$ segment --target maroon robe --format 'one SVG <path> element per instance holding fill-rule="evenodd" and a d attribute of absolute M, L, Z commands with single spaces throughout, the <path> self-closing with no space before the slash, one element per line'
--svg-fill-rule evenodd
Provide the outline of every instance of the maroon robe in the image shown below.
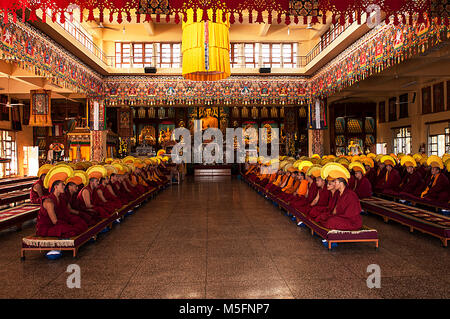
<path fill-rule="evenodd" d="M 66 202 L 61 200 L 59 202 L 54 194 L 52 194 L 42 197 L 41 204 L 37 219 L 36 230 L 36 235 L 39 236 L 47 237 L 47 236 L 51 237 L 68 238 L 79 235 L 82 231 L 82 225 L 73 225 L 68 222 L 65 218 L 65 210 L 68 209 L 63 207 Z M 44 207 L 43 202 L 46 200 L 51 200 L 54 205 L 54 210 L 57 217 L 57 223 L 53 225 L 53 223 L 49 216 L 47 211 Z"/>
<path fill-rule="evenodd" d="M 398 188 L 401 182 L 401 178 L 399 172 L 394 168 L 389 172 L 386 170 L 384 175 L 383 176 L 379 181 L 376 188 L 376 191 L 382 192 L 388 194 L 390 194 L 398 192 Z M 387 175 L 388 177 L 386 181 L 386 174 L 389 174 Z"/>
<path fill-rule="evenodd" d="M 311 203 L 308 204 L 299 208 L 298 210 L 304 213 L 305 215 L 310 216 L 310 212 L 315 208 L 320 207 L 327 207 L 331 196 L 331 192 L 328 190 L 326 185 L 325 185 L 321 188 L 316 187 L 318 191 L 316 197 L 318 194 L 319 198 L 315 205 L 311 205 Z"/>
<path fill-rule="evenodd" d="M 96 205 L 94 201 L 95 199 L 94 193 L 89 184 L 88 186 L 86 186 L 78 193 L 77 198 L 80 204 L 81 209 L 84 210 L 88 210 L 84 201 L 84 199 L 82 195 L 83 191 L 86 190 L 89 192 L 90 196 L 91 205 L 93 210 L 98 213 L 98 214 L 102 219 L 107 218 L 110 216 L 108 210 L 101 206 Z"/>
<path fill-rule="evenodd" d="M 307 207 L 309 207 L 310 203 L 314 200 L 318 192 L 318 188 L 316 183 L 314 179 L 310 185 L 309 183 L 307 194 L 307 196 L 300 196 L 293 200 L 290 204 L 291 207 L 301 212 L 305 213 L 307 213 L 302 210 L 307 210 Z"/>
<path fill-rule="evenodd" d="M 361 180 L 359 180 L 355 178 L 355 181 L 354 190 L 360 200 L 361 199 L 367 198 L 372 196 L 372 186 L 369 180 L 364 176 L 363 176 Z"/>
<path fill-rule="evenodd" d="M 373 168 L 371 168 L 366 174 L 365 176 L 369 181 L 371 183 L 372 189 L 376 186 L 376 170 Z"/>
<path fill-rule="evenodd" d="M 349 179 L 348 182 L 348 187 L 353 190 L 355 189 L 356 179 L 356 177 L 352 174 Z"/>
<path fill-rule="evenodd" d="M 340 194 L 338 191 L 335 191 L 334 194 L 330 191 L 329 192 L 329 200 L 327 205 L 325 206 L 317 206 L 317 205 L 311 209 L 309 213 L 309 217 L 317 222 L 319 222 L 322 220 L 326 220 L 331 214 L 335 207 Z"/>
<path fill-rule="evenodd" d="M 423 180 L 421 175 L 418 170 L 415 170 L 412 174 L 406 173 L 400 185 L 399 195 L 402 197 L 414 196 L 418 197 L 421 193 L 424 188 L 425 184 Z"/>
<path fill-rule="evenodd" d="M 319 222 L 328 229 L 348 231 L 357 230 L 361 229 L 362 225 L 361 208 L 359 199 L 355 192 L 346 187 L 342 194 L 339 197 L 336 204 L 336 215 L 331 214 L 327 219 Z"/>
<path fill-rule="evenodd" d="M 423 198 L 423 200 L 431 202 L 439 203 L 443 204 L 443 203 L 447 204 L 449 200 L 449 180 L 442 171 L 438 176 L 436 182 L 433 187 L 434 178 L 436 177 L 431 176 L 427 183 L 429 189 Z"/>
<path fill-rule="evenodd" d="M 50 195 L 49 194 L 48 190 L 44 187 L 43 182 L 41 179 L 38 179 L 32 186 L 31 190 L 30 191 L 30 200 L 32 204 L 40 204 L 42 199 L 37 192 L 33 190 L 33 187 L 38 184 L 42 186 L 41 187 L 43 192 L 43 197 L 46 196 Z"/>
<path fill-rule="evenodd" d="M 378 168 L 375 170 L 375 175 L 374 173 L 375 179 L 374 177 L 375 183 L 373 189 L 375 189 L 377 191 L 382 191 L 382 184 L 386 183 L 385 182 L 386 167 L 382 169 Z"/>
<path fill-rule="evenodd" d="M 110 215 L 116 210 L 121 207 L 121 205 L 115 202 L 111 202 L 106 199 L 105 192 L 105 188 L 103 185 L 99 185 L 94 191 L 93 197 L 93 201 L 95 206 L 99 206 L 105 209 L 109 214 Z M 107 201 L 108 202 L 103 202 L 99 194 L 99 191 L 102 191 L 103 195 Z"/>
<path fill-rule="evenodd" d="M 66 193 L 65 191 L 65 200 L 66 200 L 68 204 L 70 204 L 71 208 L 78 211 L 78 215 L 75 215 L 69 212 L 69 214 L 76 216 L 78 216 L 90 227 L 98 223 L 101 219 L 98 215 L 98 214 L 87 211 L 82 210 L 77 199 L 77 195 L 76 193 L 72 195 L 67 191 Z"/>

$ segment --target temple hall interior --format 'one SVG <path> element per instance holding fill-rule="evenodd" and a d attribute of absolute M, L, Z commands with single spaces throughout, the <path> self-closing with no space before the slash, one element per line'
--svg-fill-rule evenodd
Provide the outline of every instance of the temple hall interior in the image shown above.
<path fill-rule="evenodd" d="M 374 1 L 371 9 L 351 1 L 272 0 L 268 1 L 83 0 L 17 1 L 0 5 L 0 282 L 0 299 L 25 299 L 447 299 L 450 292 L 450 69 L 449 6 L 446 1 Z"/>

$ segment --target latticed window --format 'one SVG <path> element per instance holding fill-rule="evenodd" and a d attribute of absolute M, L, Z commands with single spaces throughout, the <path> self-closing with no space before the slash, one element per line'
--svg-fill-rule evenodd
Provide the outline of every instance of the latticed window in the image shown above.
<path fill-rule="evenodd" d="M 411 131 L 410 127 L 405 127 L 403 128 L 399 128 L 394 130 L 394 153 L 396 154 L 401 153 L 406 154 L 410 154 L 411 152 Z"/>
<path fill-rule="evenodd" d="M 446 146 L 445 142 L 446 138 L 446 134 L 438 134 L 440 135 L 435 135 L 429 136 L 429 149 L 428 151 L 429 155 L 436 155 L 440 157 L 445 153 Z"/>
<path fill-rule="evenodd" d="M 0 130 L 0 177 L 12 176 L 17 174 L 17 147 L 15 137 L 15 133 L 12 131 Z"/>

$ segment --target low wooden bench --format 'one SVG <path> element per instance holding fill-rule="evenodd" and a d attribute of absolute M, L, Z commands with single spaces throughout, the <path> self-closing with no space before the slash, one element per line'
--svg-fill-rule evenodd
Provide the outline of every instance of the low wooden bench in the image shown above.
<path fill-rule="evenodd" d="M 0 186 L 17 183 L 29 181 L 33 181 L 33 182 L 37 181 L 38 177 L 33 176 L 30 176 L 26 177 L 16 177 L 6 178 L 0 179 Z"/>
<path fill-rule="evenodd" d="M 439 212 L 443 210 L 446 211 L 450 211 L 450 204 L 446 205 L 445 204 L 433 203 L 426 201 L 416 200 L 412 198 L 399 196 L 395 194 L 375 193 L 374 193 L 373 197 L 381 198 L 385 198 L 390 199 L 394 201 L 398 201 L 403 200 L 407 201 L 413 204 L 416 206 L 420 205 L 423 208 L 427 210 L 435 212 Z"/>
<path fill-rule="evenodd" d="M 27 236 L 22 239 L 21 259 L 24 260 L 26 251 L 37 251 L 64 250 L 68 250 L 73 252 L 73 257 L 75 258 L 80 247 L 87 242 L 92 239 L 96 240 L 98 234 L 104 229 L 109 226 L 111 228 L 115 220 L 122 218 L 130 209 L 134 209 L 143 202 L 154 197 L 159 191 L 167 186 L 165 185 L 158 188 L 154 188 L 140 196 L 140 197 L 124 206 L 116 211 L 108 218 L 104 219 L 81 234 L 72 238 L 64 239 L 60 239 L 55 237 Z"/>
<path fill-rule="evenodd" d="M 24 204 L 16 207 L 10 208 L 0 211 L 0 230 L 7 229 L 16 226 L 20 230 L 24 222 L 31 220 L 37 217 L 41 205 L 39 205 L 28 203 L 29 204 Z"/>
<path fill-rule="evenodd" d="M 15 191 L 10 193 L 0 194 L 0 206 L 7 205 L 30 199 L 30 191 L 26 190 L 25 191 L 21 190 L 17 191 Z"/>
<path fill-rule="evenodd" d="M 306 226 L 310 229 L 312 235 L 316 234 L 327 241 L 329 250 L 332 250 L 332 243 L 347 243 L 351 242 L 355 243 L 368 242 L 374 242 L 377 250 L 379 246 L 378 234 L 377 230 L 364 226 L 359 230 L 353 231 L 345 231 L 328 229 L 311 220 L 303 213 L 288 206 L 288 203 L 285 202 L 265 191 L 265 189 L 259 185 L 252 183 L 246 178 L 242 179 L 260 193 L 266 195 L 270 200 L 274 202 L 282 209 L 295 216 L 297 223 L 301 221 Z"/>
<path fill-rule="evenodd" d="M 23 182 L 10 184 L 0 186 L 0 194 L 10 193 L 11 192 L 19 190 L 30 189 L 34 183 L 36 181 L 27 181 Z"/>
<path fill-rule="evenodd" d="M 447 243 L 450 236 L 450 218 L 443 215 L 418 208 L 387 200 L 376 197 L 371 197 L 366 199 L 361 200 L 361 207 L 367 212 L 382 216 L 385 222 L 392 220 L 409 227 L 410 231 L 418 230 L 436 237 L 440 239 L 444 247 L 447 247 Z"/>

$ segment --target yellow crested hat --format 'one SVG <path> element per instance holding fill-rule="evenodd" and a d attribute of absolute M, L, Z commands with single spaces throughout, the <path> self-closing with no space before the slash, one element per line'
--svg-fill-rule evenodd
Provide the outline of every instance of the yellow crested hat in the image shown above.
<path fill-rule="evenodd" d="M 107 171 L 105 167 L 100 165 L 95 165 L 90 167 L 86 170 L 86 174 L 87 174 L 89 179 L 94 178 L 100 179 L 101 178 L 107 176 Z"/>
<path fill-rule="evenodd" d="M 135 161 L 135 157 L 131 156 L 129 156 L 125 157 L 123 160 L 122 158 L 122 163 L 126 164 L 129 163 L 133 163 Z"/>
<path fill-rule="evenodd" d="M 117 168 L 111 165 L 104 165 L 105 168 L 107 172 L 107 176 L 111 176 L 114 173 L 115 174 L 119 173 L 118 172 Z"/>
<path fill-rule="evenodd" d="M 164 149 L 163 149 L 161 149 L 157 151 L 157 156 L 162 156 L 167 153 L 166 152 Z"/>
<path fill-rule="evenodd" d="M 352 164 L 354 162 L 359 162 L 361 161 L 361 157 L 358 155 L 356 155 L 352 157 L 351 160 Z"/>
<path fill-rule="evenodd" d="M 443 163 L 446 163 L 449 158 L 450 160 L 450 154 L 446 153 L 442 156 L 442 159 Z"/>
<path fill-rule="evenodd" d="M 403 166 L 410 167 L 408 166 L 416 167 L 417 165 L 416 161 L 413 157 L 409 155 L 405 155 L 404 157 L 403 155 L 400 161 L 400 164 Z"/>
<path fill-rule="evenodd" d="M 372 158 L 372 159 L 376 158 L 377 155 L 373 153 L 369 153 L 368 155 L 367 153 L 367 157 Z"/>
<path fill-rule="evenodd" d="M 293 167 L 292 163 L 287 163 L 283 168 L 283 169 L 285 172 L 289 171 L 289 169 Z"/>
<path fill-rule="evenodd" d="M 302 173 L 306 173 L 308 169 L 314 165 L 311 161 L 305 160 L 299 163 L 297 167 L 299 171 L 304 172 Z"/>
<path fill-rule="evenodd" d="M 45 164 L 41 166 L 38 171 L 37 176 L 40 178 L 42 174 L 47 174 L 52 167 L 53 169 L 53 165 L 49 164 Z"/>
<path fill-rule="evenodd" d="M 443 163 L 441 158 L 435 155 L 431 155 L 427 160 L 427 165 L 433 167 L 439 167 L 437 168 L 443 169 L 444 168 Z"/>
<path fill-rule="evenodd" d="M 352 162 L 351 164 L 350 162 L 349 169 L 354 171 L 356 171 L 354 172 L 359 171 L 363 173 L 364 176 L 366 173 L 365 167 L 359 162 Z"/>
<path fill-rule="evenodd" d="M 59 180 L 65 182 L 68 178 L 73 176 L 73 170 L 70 166 L 66 165 L 58 165 L 60 166 L 55 166 L 50 169 L 47 173 L 44 180 L 44 187 L 50 190 L 54 182 Z"/>
<path fill-rule="evenodd" d="M 420 162 L 421 158 L 422 160 L 422 155 L 418 153 L 415 153 L 412 157 L 414 158 L 416 162 Z"/>
<path fill-rule="evenodd" d="M 125 169 L 123 164 L 119 163 L 114 163 L 110 165 L 112 166 L 117 170 L 117 174 L 121 175 L 125 174 L 127 170 Z"/>
<path fill-rule="evenodd" d="M 347 182 L 350 177 L 350 174 L 348 170 L 342 165 L 338 163 L 332 162 L 334 163 L 329 163 L 322 167 L 321 174 L 321 178 L 324 179 L 329 179 L 333 180 L 339 178 L 344 178 Z"/>
<path fill-rule="evenodd" d="M 310 157 L 312 158 L 316 158 L 321 159 L 320 155 L 318 154 L 314 154 Z"/>
<path fill-rule="evenodd" d="M 115 160 L 112 158 L 106 158 L 104 162 L 106 163 L 104 164 L 110 164 Z"/>
<path fill-rule="evenodd" d="M 371 167 L 372 169 L 374 166 L 374 162 L 372 158 L 371 157 L 367 157 L 363 159 L 362 162 L 365 165 L 367 165 Z"/>
<path fill-rule="evenodd" d="M 390 165 L 395 166 L 396 164 L 396 160 L 390 155 L 387 155 L 383 156 L 380 160 L 380 162 L 385 164 L 386 165 Z"/>
<path fill-rule="evenodd" d="M 313 165 L 307 170 L 306 175 L 308 176 L 312 176 L 316 178 L 320 176 L 322 167 L 318 165 Z"/>

